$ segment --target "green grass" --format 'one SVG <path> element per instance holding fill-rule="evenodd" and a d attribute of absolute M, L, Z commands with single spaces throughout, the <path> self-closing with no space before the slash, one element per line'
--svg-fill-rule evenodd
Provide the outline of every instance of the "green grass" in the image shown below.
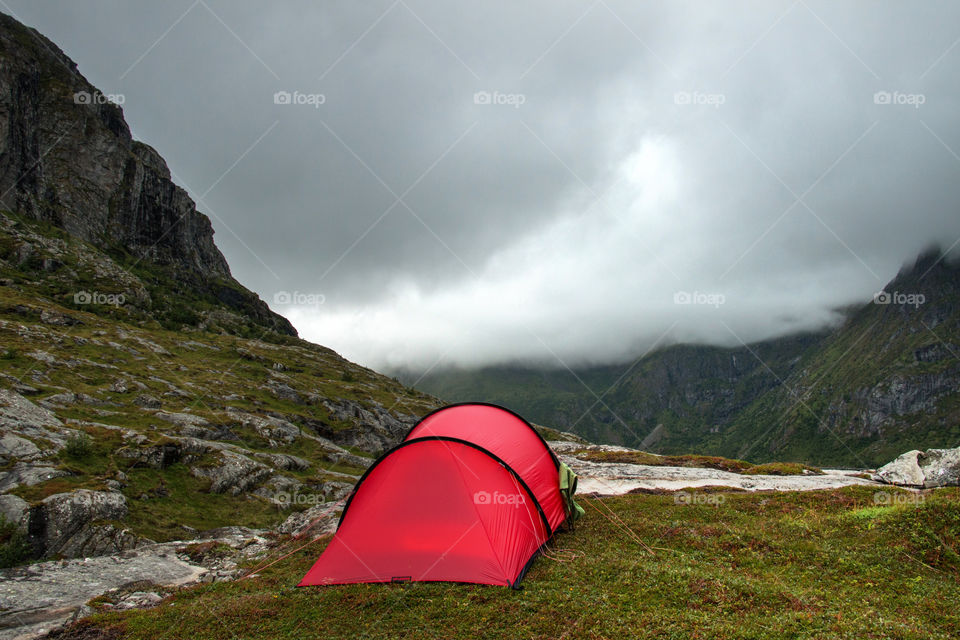
<path fill-rule="evenodd" d="M 822 474 L 822 470 L 797 463 L 768 463 L 757 465 L 744 461 L 720 457 L 688 454 L 682 455 L 658 455 L 640 451 L 587 451 L 576 452 L 576 457 L 590 462 L 638 464 L 652 466 L 668 466 L 710 468 L 729 472 L 753 475 L 797 475 L 805 473 Z"/>
<path fill-rule="evenodd" d="M 773 462 L 756 465 L 742 471 L 743 474 L 750 475 L 791 475 L 812 474 L 822 475 L 823 471 L 818 468 L 798 463 L 780 462 Z"/>
<path fill-rule="evenodd" d="M 151 469 L 132 469 L 127 472 L 128 484 L 122 491 L 128 500 L 129 514 L 122 524 L 134 531 L 156 541 L 180 540 L 189 535 L 182 525 L 201 530 L 233 525 L 261 528 L 274 526 L 290 514 L 267 501 L 253 496 L 236 497 L 224 494 L 210 493 L 208 480 L 191 476 L 188 466 L 178 463 L 164 470 L 162 475 Z"/>
<path fill-rule="evenodd" d="M 960 601 L 960 490 L 946 489 L 926 494 L 921 502 L 886 508 L 878 518 L 850 517 L 876 505 L 873 489 L 852 487 L 831 491 L 775 494 L 727 493 L 723 502 L 678 504 L 671 495 L 630 495 L 603 500 L 657 555 L 649 555 L 607 519 L 600 516 L 594 499 L 582 498 L 588 513 L 573 532 L 558 534 L 547 557 L 538 558 L 518 591 L 500 587 L 431 583 L 298 588 L 294 586 L 321 552 L 324 542 L 302 549 L 252 579 L 187 588 L 176 593 L 157 609 L 125 613 L 101 612 L 61 637 L 243 639 L 346 638 L 772 638 L 955 638 L 960 619 L 955 603 Z"/>

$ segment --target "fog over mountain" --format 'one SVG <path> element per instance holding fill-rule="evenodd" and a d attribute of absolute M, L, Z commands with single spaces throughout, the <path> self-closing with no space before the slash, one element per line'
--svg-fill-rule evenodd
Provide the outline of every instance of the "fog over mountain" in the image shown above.
<path fill-rule="evenodd" d="M 623 360 L 661 343 L 683 341 L 731 345 L 830 324 L 840 307 L 868 299 L 927 245 L 955 248 L 960 238 L 960 82 L 960 6 L 949 1 L 912 4 L 849 2 L 634 3 L 617 1 L 454 4 L 413 0 L 267 4 L 216 0 L 59 2 L 5 0 L 0 7 L 61 45 L 92 83 L 120 100 L 135 135 L 156 148 L 211 222 L 234 275 L 291 320 L 302 335 L 369 366 L 420 368 L 526 359 L 560 365 Z"/>

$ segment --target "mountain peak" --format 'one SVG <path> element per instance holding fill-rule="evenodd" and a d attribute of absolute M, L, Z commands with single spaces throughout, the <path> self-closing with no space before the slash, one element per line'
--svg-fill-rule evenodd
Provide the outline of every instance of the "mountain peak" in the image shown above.
<path fill-rule="evenodd" d="M 10 17 L 0 14 L 0 187 L 0 208 L 18 218 L 52 225 L 122 261 L 155 266 L 166 272 L 167 279 L 238 312 L 258 324 L 292 336 L 297 333 L 286 319 L 270 311 L 264 302 L 233 280 L 228 263 L 213 241 L 214 231 L 208 217 L 199 212 L 186 191 L 174 183 L 165 161 L 153 147 L 133 139 L 119 104 L 124 98 L 103 94 L 80 74 L 75 63 L 49 40 Z"/>

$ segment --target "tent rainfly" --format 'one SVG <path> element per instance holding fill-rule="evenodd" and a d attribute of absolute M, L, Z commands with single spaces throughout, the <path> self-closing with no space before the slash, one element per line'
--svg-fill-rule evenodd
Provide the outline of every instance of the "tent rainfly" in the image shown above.
<path fill-rule="evenodd" d="M 422 581 L 466 582 L 516 587 L 540 549 L 564 523 L 578 518 L 584 511 L 573 501 L 577 477 L 556 456 L 532 426 L 517 414 L 496 405 L 471 403 L 448 406 L 428 414 L 415 425 L 400 444 L 379 458 L 361 477 L 347 501 L 334 537 L 298 586 L 367 583 Z"/>

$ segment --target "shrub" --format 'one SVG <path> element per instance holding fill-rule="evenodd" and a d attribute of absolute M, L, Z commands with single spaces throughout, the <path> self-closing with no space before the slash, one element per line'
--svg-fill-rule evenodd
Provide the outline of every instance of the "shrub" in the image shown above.
<path fill-rule="evenodd" d="M 31 557 L 32 550 L 23 531 L 14 523 L 8 522 L 4 516 L 0 514 L 0 568 L 12 567 L 23 563 Z"/>
<path fill-rule="evenodd" d="M 81 433 L 75 436 L 72 436 L 68 439 L 64 448 L 65 455 L 73 459 L 82 459 L 88 457 L 93 451 L 93 442 L 89 435 L 85 433 Z"/>

